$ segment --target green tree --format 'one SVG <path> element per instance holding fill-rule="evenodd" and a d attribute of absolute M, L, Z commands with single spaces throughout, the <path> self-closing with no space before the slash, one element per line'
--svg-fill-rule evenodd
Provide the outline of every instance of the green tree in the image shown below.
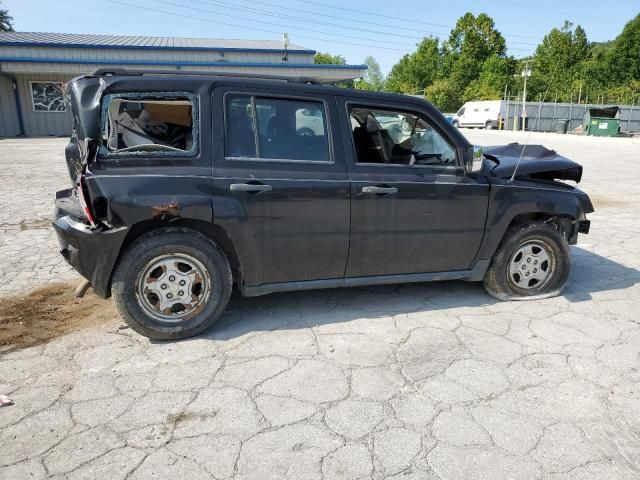
<path fill-rule="evenodd" d="M 503 98 L 505 85 L 510 83 L 516 71 L 516 66 L 517 62 L 511 57 L 502 57 L 494 55 L 485 60 L 483 64 L 478 78 L 471 81 L 464 91 L 463 100 L 492 100 Z"/>
<path fill-rule="evenodd" d="M 581 82 L 585 74 L 584 70 L 585 62 L 589 57 L 589 45 L 585 31 L 579 25 L 574 29 L 572 23 L 566 21 L 561 29 L 553 28 L 543 39 L 541 44 L 537 47 L 531 67 L 532 73 L 529 90 L 532 96 L 547 92 L 558 92 L 560 100 L 569 100 L 573 92 L 574 81 Z"/>
<path fill-rule="evenodd" d="M 640 80 L 632 80 L 622 85 L 614 86 L 607 88 L 604 92 L 605 102 L 612 103 L 620 103 L 629 104 L 633 103 L 637 106 L 640 101 Z M 593 97 L 595 101 L 595 97 Z"/>
<path fill-rule="evenodd" d="M 467 11 L 457 22 L 443 48 L 443 72 L 446 76 L 450 76 L 459 85 L 461 92 L 473 80 L 479 76 L 485 61 L 493 56 L 502 57 L 506 56 L 506 40 L 496 28 L 493 19 L 484 13 L 475 16 Z"/>
<path fill-rule="evenodd" d="M 444 79 L 437 80 L 425 90 L 425 98 L 443 112 L 455 112 L 461 106 L 460 93 L 455 83 L 450 80 Z"/>
<path fill-rule="evenodd" d="M 14 31 L 13 26 L 13 18 L 9 15 L 7 10 L 5 9 L 0 9 L 0 31 L 10 31 L 8 32 Z"/>
<path fill-rule="evenodd" d="M 344 56 L 338 55 L 332 55 L 328 53 L 317 52 L 314 57 L 314 64 L 325 64 L 342 65 L 346 65 L 347 62 Z"/>
<path fill-rule="evenodd" d="M 412 91 L 415 87 L 415 81 L 411 73 L 410 63 L 411 63 L 411 54 L 405 54 L 391 69 L 385 81 L 385 89 L 390 92 L 403 93 Z"/>
<path fill-rule="evenodd" d="M 495 27 L 493 19 L 484 13 L 475 16 L 469 11 L 459 18 L 448 39 L 443 45 L 438 79 L 447 79 L 447 84 L 440 83 L 429 93 L 437 97 L 439 106 L 449 111 L 456 110 L 466 99 L 491 98 L 496 97 L 496 92 L 504 87 L 505 78 L 512 69 L 512 61 L 506 58 L 506 42 L 503 36 Z"/>
<path fill-rule="evenodd" d="M 422 91 L 427 87 L 432 84 L 436 77 L 440 68 L 440 51 L 438 39 L 429 37 L 424 39 L 418 44 L 415 52 L 406 55 L 396 64 L 392 68 L 386 80 L 386 90 L 394 92 L 409 93 Z"/>
<path fill-rule="evenodd" d="M 608 63 L 609 52 L 612 46 L 612 41 L 607 42 L 592 42 L 589 46 L 589 53 L 588 58 L 581 63 L 580 68 L 582 73 L 581 80 L 584 79 L 582 86 L 582 101 L 589 98 L 596 99 L 598 95 L 602 94 L 612 82 L 611 70 Z M 580 83 L 577 88 L 580 89 Z"/>
<path fill-rule="evenodd" d="M 362 78 L 361 81 L 356 83 L 356 88 L 360 89 L 376 91 L 381 91 L 384 87 L 384 79 L 379 65 L 373 56 L 369 56 L 364 59 L 364 64 L 367 65 L 367 69 Z"/>
<path fill-rule="evenodd" d="M 621 33 L 613 42 L 607 56 L 607 66 L 612 77 L 612 81 L 619 83 L 625 83 L 634 80 L 640 80 L 640 13 L 636 17 L 626 24 Z"/>

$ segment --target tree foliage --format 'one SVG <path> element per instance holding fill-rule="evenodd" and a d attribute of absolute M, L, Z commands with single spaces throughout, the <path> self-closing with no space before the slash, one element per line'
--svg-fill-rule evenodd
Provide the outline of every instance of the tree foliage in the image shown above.
<path fill-rule="evenodd" d="M 365 57 L 364 64 L 368 67 L 360 82 L 356 83 L 356 88 L 361 89 L 375 91 L 381 91 L 384 86 L 384 79 L 379 65 L 375 58 L 371 56 Z"/>
<path fill-rule="evenodd" d="M 420 93 L 428 86 L 433 83 L 440 66 L 440 49 L 438 39 L 432 38 L 425 38 L 418 44 L 415 52 L 404 56 L 392 69 L 386 81 L 386 90 L 393 92 L 410 93 Z"/>
<path fill-rule="evenodd" d="M 463 100 L 489 100 L 503 98 L 505 86 L 511 82 L 513 75 L 516 70 L 516 66 L 517 62 L 511 57 L 502 57 L 497 55 L 493 55 L 488 58 L 483 63 L 478 77 L 470 81 L 464 91 Z"/>
<path fill-rule="evenodd" d="M 544 37 L 541 43 L 537 48 L 531 64 L 532 76 L 529 91 L 533 97 L 541 95 L 558 93 L 563 98 L 572 91 L 574 82 L 580 82 L 584 76 L 584 63 L 589 57 L 589 46 L 586 34 L 583 28 L 579 26 L 575 27 L 572 23 L 566 21 L 560 29 L 554 28 Z"/>
<path fill-rule="evenodd" d="M 635 18 L 626 24 L 621 33 L 611 44 L 607 55 L 607 63 L 612 76 L 617 82 L 622 83 L 634 80 L 640 80 L 640 13 Z"/>
<path fill-rule="evenodd" d="M 11 17 L 6 9 L 1 9 L 0 7 L 0 31 L 14 31 L 13 26 L 13 18 Z M 1 1 L 0 4 L 1 6 Z"/>
<path fill-rule="evenodd" d="M 314 64 L 324 64 L 345 65 L 347 64 L 345 57 L 338 55 L 334 55 L 327 53 L 317 52 L 314 57 Z"/>
<path fill-rule="evenodd" d="M 501 99 L 506 91 L 521 96 L 523 81 L 520 73 L 528 64 L 533 75 L 527 79 L 527 99 L 568 101 L 596 101 L 604 96 L 623 102 L 638 102 L 640 98 L 640 14 L 628 22 L 618 37 L 611 42 L 589 42 L 585 29 L 566 21 L 560 28 L 553 28 L 543 39 L 532 56 L 518 60 L 508 55 L 506 42 L 489 16 L 483 13 L 476 16 L 468 12 L 459 19 L 447 38 L 442 42 L 436 38 L 425 38 L 417 46 L 415 51 L 402 57 L 392 68 L 385 82 L 385 90 L 410 94 L 424 92 L 426 98 L 442 110 L 452 111 L 468 100 Z"/>
<path fill-rule="evenodd" d="M 462 86 L 466 86 L 471 81 L 477 78 L 482 70 L 485 61 L 491 57 L 504 57 L 506 53 L 506 42 L 503 36 L 496 29 L 493 20 L 487 15 L 483 13 L 476 17 L 470 13 L 465 13 L 457 22 L 449 37 L 448 41 L 444 43 L 443 50 L 445 58 L 445 67 L 450 75 Z"/>

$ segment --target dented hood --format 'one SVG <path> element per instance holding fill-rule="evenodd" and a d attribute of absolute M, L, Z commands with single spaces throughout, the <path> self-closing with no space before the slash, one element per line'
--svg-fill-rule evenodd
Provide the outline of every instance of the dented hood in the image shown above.
<path fill-rule="evenodd" d="M 497 163 L 491 170 L 491 175 L 498 178 L 511 178 L 517 165 L 516 178 L 527 178 L 549 180 L 569 180 L 580 182 L 582 174 L 582 166 L 577 163 L 558 154 L 553 150 L 548 149 L 541 145 L 522 145 L 515 142 L 507 145 L 484 148 L 484 156 Z M 518 166 L 518 160 L 522 157 Z"/>

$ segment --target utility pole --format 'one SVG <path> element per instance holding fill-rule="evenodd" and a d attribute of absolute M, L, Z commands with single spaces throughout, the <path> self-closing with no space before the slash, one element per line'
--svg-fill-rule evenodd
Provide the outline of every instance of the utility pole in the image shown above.
<path fill-rule="evenodd" d="M 522 131 L 525 131 L 526 119 L 526 98 L 527 78 L 531 76 L 531 70 L 528 63 L 526 63 L 521 75 L 524 79 L 524 83 L 522 103 Z"/>

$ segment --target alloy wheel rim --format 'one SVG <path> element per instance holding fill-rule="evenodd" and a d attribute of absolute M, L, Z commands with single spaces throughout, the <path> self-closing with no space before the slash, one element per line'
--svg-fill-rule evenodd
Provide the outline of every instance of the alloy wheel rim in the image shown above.
<path fill-rule="evenodd" d="M 552 249 L 548 243 L 544 241 L 535 239 L 527 241 L 518 246 L 510 257 L 508 267 L 508 279 L 511 286 L 516 290 L 526 294 L 533 294 L 542 290 L 549 282 L 555 272 L 555 255 Z"/>
<path fill-rule="evenodd" d="M 212 282 L 207 270 L 200 261 L 189 255 L 181 253 L 173 253 L 157 257 L 148 262 L 137 277 L 136 284 L 136 296 L 139 305 L 147 315 L 156 320 L 166 322 L 179 322 L 191 319 L 203 309 L 211 294 Z"/>

